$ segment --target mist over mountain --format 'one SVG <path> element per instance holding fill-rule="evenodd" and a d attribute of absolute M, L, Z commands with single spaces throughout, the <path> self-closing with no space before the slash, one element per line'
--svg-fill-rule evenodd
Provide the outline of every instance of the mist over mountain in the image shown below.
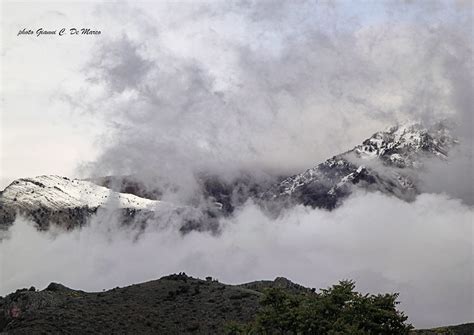
<path fill-rule="evenodd" d="M 449 161 L 449 151 L 460 143 L 451 133 L 452 127 L 445 120 L 427 128 L 415 123 L 394 126 L 375 134 L 353 149 L 332 157 L 324 162 L 298 175 L 260 178 L 244 173 L 234 179 L 203 173 L 195 176 L 198 187 L 193 194 L 184 199 L 177 199 L 176 203 L 165 200 L 167 193 L 180 194 L 179 185 L 164 180 L 147 185 L 134 176 L 123 177 L 112 176 L 87 180 L 71 180 L 65 177 L 53 176 L 42 176 L 34 178 L 26 178 L 15 181 L 0 194 L 0 225 L 5 227 L 13 223 L 17 214 L 30 218 L 42 229 L 47 229 L 52 224 L 68 229 L 82 226 L 99 211 L 114 213 L 115 219 L 127 224 L 143 226 L 152 223 L 166 226 L 168 219 L 178 217 L 183 221 L 180 228 L 184 233 L 194 229 L 218 231 L 217 218 L 230 215 L 249 200 L 258 203 L 272 215 L 277 215 L 282 206 L 303 205 L 331 210 L 339 206 L 355 187 L 370 191 L 376 191 L 408 201 L 413 201 L 423 187 L 421 180 L 425 171 L 424 166 L 434 160 Z"/>
<path fill-rule="evenodd" d="M 473 220 L 474 216 L 473 153 L 473 5 L 471 1 L 323 1 L 131 2 L 65 5 L 59 11 L 41 3 L 27 10 L 32 16 L 59 25 L 81 22 L 84 16 L 103 31 L 98 40 L 49 40 L 7 39 L 10 45 L 4 53 L 6 77 L 5 110 L 1 156 L 2 180 L 10 180 L 0 195 L 1 295 L 6 295 L 21 287 L 45 287 L 53 281 L 80 290 L 108 290 L 184 271 L 195 277 L 210 276 L 231 284 L 284 276 L 307 287 L 327 287 L 344 278 L 355 279 L 360 292 L 400 292 L 401 307 L 416 327 L 430 327 L 471 322 L 473 314 Z M 26 9 L 19 4 L 6 30 L 14 31 Z M 34 55 L 44 67 L 36 69 L 25 55 Z M 49 297 L 47 292 L 20 293 L 16 296 Z"/>
<path fill-rule="evenodd" d="M 202 174 L 196 177 L 199 187 L 193 195 L 174 203 L 162 196 L 167 192 L 176 193 L 177 185 L 162 183 L 162 189 L 156 189 L 157 182 L 148 187 L 130 177 L 108 177 L 89 181 L 52 176 L 18 179 L 1 193 L 2 254 L 16 256 L 3 260 L 5 294 L 19 286 L 46 285 L 51 278 L 76 287 L 95 290 L 133 283 L 180 270 L 202 276 L 212 274 L 230 283 L 280 275 L 291 276 L 306 285 L 323 286 L 340 278 L 355 278 L 364 291 L 385 290 L 401 292 L 402 305 L 417 326 L 429 326 L 462 322 L 469 319 L 472 311 L 471 283 L 472 247 L 471 238 L 473 208 L 447 195 L 422 193 L 423 176 L 433 160 L 449 164 L 450 152 L 460 145 L 445 121 L 428 128 L 415 124 L 400 125 L 378 132 L 353 149 L 330 159 L 300 174 L 288 177 L 256 178 L 249 175 L 234 179 Z M 21 251 L 23 243 L 28 243 L 30 249 Z M 56 270 L 58 266 L 67 270 L 58 274 Z M 437 291 L 435 295 L 430 293 L 435 286 Z M 425 276 L 432 278 L 427 285 Z"/>

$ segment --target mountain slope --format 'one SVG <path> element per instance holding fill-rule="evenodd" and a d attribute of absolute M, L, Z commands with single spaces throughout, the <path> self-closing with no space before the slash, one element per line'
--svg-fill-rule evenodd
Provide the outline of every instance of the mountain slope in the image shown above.
<path fill-rule="evenodd" d="M 126 225 L 132 224 L 140 230 L 151 224 L 164 226 L 170 224 L 176 225 L 179 230 L 184 233 L 193 230 L 217 230 L 217 223 L 215 217 L 200 209 L 189 206 L 178 206 L 168 202 L 148 199 L 131 194 L 118 192 L 86 180 L 72 179 L 53 175 L 19 179 L 10 184 L 0 195 L 0 229 L 8 228 L 14 221 L 18 214 L 34 221 L 39 229 L 43 230 L 48 229 L 52 225 L 66 229 L 71 229 L 79 227 L 87 223 L 94 215 L 107 220 L 117 220 Z"/>
<path fill-rule="evenodd" d="M 33 178 L 27 178 L 16 180 L 3 191 L 0 197 L 0 225 L 7 226 L 13 222 L 17 213 L 27 216 L 36 221 L 41 229 L 46 229 L 52 223 L 68 228 L 84 224 L 89 217 L 101 207 L 109 207 L 121 211 L 130 215 L 138 211 L 151 211 L 163 204 L 157 201 L 142 198 L 129 194 L 119 193 L 87 181 L 57 176 L 40 176 Z"/>
<path fill-rule="evenodd" d="M 405 200 L 411 200 L 418 192 L 416 181 L 416 173 L 423 165 L 424 160 L 436 158 L 447 159 L 448 151 L 457 142 L 451 134 L 449 126 L 443 121 L 429 128 L 425 128 L 416 123 L 409 123 L 392 127 L 384 131 L 376 133 L 362 143 L 351 150 L 331 158 L 322 163 L 299 174 L 289 177 L 262 194 L 261 198 L 268 202 L 292 204 L 300 204 L 323 208 L 332 209 L 338 206 L 345 197 L 350 194 L 354 185 L 396 196 Z"/>
<path fill-rule="evenodd" d="M 50 284 L 45 290 L 36 292 L 32 289 L 18 291 L 0 300 L 0 331 L 5 331 L 9 334 L 63 333 L 72 334 L 190 334 L 223 334 L 226 323 L 233 320 L 248 322 L 252 320 L 258 308 L 261 293 L 236 286 L 226 285 L 210 280 L 204 281 L 180 274 L 167 276 L 157 280 L 98 293 L 88 293 L 67 288 L 59 284 Z"/>
<path fill-rule="evenodd" d="M 251 322 L 261 308 L 260 302 L 265 289 L 278 288 L 290 294 L 314 294 L 312 290 L 280 277 L 272 281 L 260 281 L 239 285 L 227 285 L 218 282 L 209 277 L 205 281 L 180 274 L 167 275 L 161 279 L 110 290 L 90 293 L 68 288 L 60 284 L 52 283 L 44 290 L 38 291 L 34 288 L 19 290 L 0 299 L 0 334 L 39 334 L 43 333 L 54 334 L 225 334 L 226 327 L 232 322 L 243 323 Z M 474 332 L 474 323 L 457 326 L 445 327 L 432 330 L 413 331 L 413 334 L 435 334 L 466 335 Z"/>
<path fill-rule="evenodd" d="M 6 227 L 12 223 L 17 213 L 23 214 L 38 223 L 39 228 L 47 229 L 51 223 L 68 229 L 85 224 L 89 218 L 103 208 L 119 213 L 125 222 L 134 222 L 139 217 L 139 223 L 152 222 L 159 224 L 165 218 L 180 216 L 182 223 L 180 229 L 185 232 L 191 230 L 218 230 L 218 217 L 232 213 L 234 209 L 252 198 L 265 207 L 276 212 L 283 207 L 298 204 L 334 210 L 352 191 L 354 186 L 391 195 L 410 201 L 418 194 L 417 176 L 425 160 L 446 159 L 449 151 L 457 142 L 451 134 L 449 125 L 444 121 L 426 129 L 416 122 L 396 126 L 375 134 L 351 150 L 333 157 L 318 165 L 294 176 L 263 179 L 258 179 L 244 175 L 232 181 L 225 181 L 214 175 L 202 173 L 196 176 L 199 190 L 191 202 L 178 206 L 158 200 L 163 191 L 135 181 L 130 177 L 107 177 L 93 181 L 70 179 L 57 176 L 43 176 L 16 180 L 0 194 L 0 227 Z"/>

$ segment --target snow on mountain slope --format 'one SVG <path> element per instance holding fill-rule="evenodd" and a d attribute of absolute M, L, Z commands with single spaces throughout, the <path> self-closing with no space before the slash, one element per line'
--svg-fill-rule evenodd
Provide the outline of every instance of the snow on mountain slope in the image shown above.
<path fill-rule="evenodd" d="M 405 200 L 410 200 L 417 194 L 416 177 L 417 170 L 421 168 L 425 159 L 441 158 L 446 159 L 450 148 L 457 143 L 450 131 L 450 126 L 445 122 L 440 122 L 429 128 L 424 127 L 418 123 L 411 122 L 388 128 L 384 131 L 376 133 L 355 148 L 342 154 L 335 156 L 320 164 L 301 173 L 290 177 L 265 192 L 260 197 L 266 201 L 270 201 L 301 204 L 330 209 L 334 208 L 350 193 L 353 185 L 358 185 L 370 190 L 375 190 L 394 195 Z"/>
<path fill-rule="evenodd" d="M 40 177 L 18 179 L 9 185 L 0 195 L 0 228 L 8 228 L 14 221 L 18 214 L 28 218 L 37 224 L 38 228 L 42 230 L 49 229 L 51 225 L 67 229 L 73 229 L 87 224 L 94 215 L 98 216 L 100 220 L 117 220 L 125 225 L 133 225 L 141 230 L 151 224 L 161 226 L 174 225 L 183 233 L 193 230 L 215 230 L 219 228 L 214 217 L 201 209 L 183 205 L 179 206 L 168 202 L 148 199 L 131 194 L 118 192 L 86 180 L 72 179 L 59 176 L 38 176 Z"/>
<path fill-rule="evenodd" d="M 417 175 L 425 160 L 434 159 L 447 159 L 449 150 L 457 142 L 451 134 L 449 124 L 441 122 L 429 128 L 425 128 L 417 123 L 406 123 L 376 133 L 351 150 L 331 158 L 320 164 L 301 173 L 287 178 L 275 183 L 243 179 L 232 183 L 223 183 L 211 176 L 201 176 L 202 186 L 202 195 L 214 206 L 201 208 L 197 205 L 176 206 L 172 204 L 144 198 L 137 188 L 139 184 L 128 184 L 138 195 L 124 193 L 122 188 L 111 189 L 85 180 L 70 179 L 58 176 L 43 176 L 16 180 L 0 194 L 0 227 L 6 227 L 12 223 L 18 213 L 25 215 L 37 222 L 41 229 L 47 229 L 51 223 L 67 228 L 73 228 L 87 223 L 88 219 L 103 207 L 122 214 L 124 222 L 165 224 L 171 221 L 180 222 L 182 231 L 209 229 L 213 230 L 218 229 L 218 217 L 232 212 L 235 206 L 242 204 L 249 198 L 253 198 L 267 207 L 278 209 L 284 205 L 300 204 L 329 209 L 334 209 L 351 193 L 354 186 L 395 196 L 405 200 L 412 200 L 418 192 Z"/>
<path fill-rule="evenodd" d="M 10 184 L 0 195 L 0 226 L 7 226 L 12 223 L 18 213 L 31 218 L 42 228 L 46 228 L 53 223 L 69 228 L 86 223 L 87 219 L 101 207 L 122 211 L 125 215 L 133 216 L 137 211 L 150 212 L 163 205 L 160 201 L 145 199 L 134 195 L 116 192 L 88 181 L 56 176 L 37 176 L 39 177 L 18 179 Z"/>
<path fill-rule="evenodd" d="M 387 164 L 393 163 L 397 166 L 402 168 L 407 167 L 419 167 L 421 155 L 428 155 L 446 158 L 449 150 L 451 146 L 457 143 L 451 134 L 449 125 L 445 122 L 440 122 L 429 128 L 425 128 L 419 123 L 411 122 L 389 128 L 385 131 L 376 133 L 352 150 L 358 157 L 365 159 L 370 159 L 379 158 Z"/>
<path fill-rule="evenodd" d="M 6 205 L 14 203 L 18 209 L 31 209 L 45 208 L 56 210 L 67 208 L 86 207 L 94 208 L 108 204 L 117 208 L 125 208 L 142 209 L 151 208 L 156 205 L 159 201 L 141 198 L 134 195 L 115 192 L 111 190 L 88 181 L 74 179 L 72 180 L 65 177 L 44 175 L 32 178 L 25 178 L 17 180 L 10 184 L 3 192 L 1 196 L 1 201 L 2 205 Z"/>

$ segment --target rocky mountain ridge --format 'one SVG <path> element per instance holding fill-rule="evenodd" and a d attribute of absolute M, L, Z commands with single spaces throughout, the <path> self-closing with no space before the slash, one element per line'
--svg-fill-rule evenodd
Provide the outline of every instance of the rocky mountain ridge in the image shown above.
<path fill-rule="evenodd" d="M 395 126 L 374 134 L 351 150 L 335 156 L 299 174 L 280 179 L 273 183 L 256 180 L 249 175 L 230 181 L 223 181 L 217 176 L 202 174 L 197 177 L 200 187 L 200 194 L 197 198 L 205 201 L 205 205 L 191 203 L 179 206 L 159 200 L 162 190 L 143 190 L 143 184 L 122 178 L 110 177 L 93 180 L 70 179 L 58 176 L 43 176 L 15 180 L 0 195 L 0 227 L 7 227 L 13 222 L 17 214 L 21 214 L 35 221 L 41 229 L 48 229 L 50 222 L 69 229 L 82 225 L 101 208 L 112 209 L 120 214 L 125 222 L 136 221 L 138 216 L 143 223 L 169 216 L 163 213 L 170 211 L 177 215 L 185 214 L 186 222 L 181 228 L 186 231 L 197 229 L 216 229 L 218 217 L 228 215 L 250 198 L 271 211 L 298 204 L 332 210 L 341 204 L 355 187 L 371 191 L 377 191 L 409 201 L 415 198 L 419 191 L 417 184 L 417 175 L 426 160 L 439 159 L 448 159 L 448 152 L 458 142 L 450 132 L 451 126 L 446 122 L 440 122 L 428 128 L 423 127 L 417 123 L 407 123 Z"/>
<path fill-rule="evenodd" d="M 332 209 L 340 205 L 341 201 L 350 194 L 353 186 L 357 185 L 366 189 L 396 196 L 405 200 L 412 200 L 418 192 L 416 173 L 423 165 L 424 160 L 437 158 L 446 159 L 450 148 L 458 143 L 451 133 L 450 126 L 447 122 L 440 122 L 426 129 L 417 123 L 408 123 L 391 127 L 384 131 L 378 132 L 351 150 L 331 158 L 322 163 L 299 174 L 289 177 L 263 194 L 262 198 L 273 202 L 309 205 L 313 207 Z"/>

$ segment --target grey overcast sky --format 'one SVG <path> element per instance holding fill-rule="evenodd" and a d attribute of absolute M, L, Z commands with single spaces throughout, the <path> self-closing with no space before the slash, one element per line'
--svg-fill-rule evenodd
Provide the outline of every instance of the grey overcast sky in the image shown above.
<path fill-rule="evenodd" d="M 63 102 L 60 95 L 65 87 L 74 87 L 80 69 L 88 59 L 90 51 L 97 38 L 78 38 L 51 36 L 36 37 L 32 36 L 17 36 L 18 31 L 23 28 L 38 29 L 56 29 L 60 27 L 83 26 L 100 27 L 100 19 L 92 14 L 94 6 L 92 3 L 79 3 L 10 2 L 2 2 L 2 62 L 2 107 L 0 132 L 1 137 L 0 164 L 0 189 L 16 178 L 44 174 L 72 175 L 80 161 L 93 159 L 95 154 L 93 142 L 99 126 L 91 118 L 72 111 L 71 106 Z"/>
<path fill-rule="evenodd" d="M 234 158 L 266 167 L 287 164 L 288 171 L 298 171 L 342 150 L 346 150 L 375 131 L 397 121 L 414 116 L 450 114 L 449 77 L 443 74 L 447 49 L 455 47 L 456 30 L 446 32 L 442 25 L 472 16 L 472 3 L 468 1 L 388 1 L 352 1 L 300 2 L 227 2 L 223 1 L 166 3 L 162 2 L 28 2 L 2 1 L 2 88 L 0 189 L 16 178 L 45 174 L 81 176 L 83 163 L 96 161 L 104 173 L 126 173 L 136 167 L 107 169 L 112 161 L 145 149 L 143 143 L 150 143 L 156 156 L 165 157 L 171 145 L 188 160 L 190 153 L 207 152 L 224 160 Z M 191 69 L 184 76 L 190 80 L 207 78 L 215 93 L 226 98 L 219 101 L 206 97 L 196 111 L 187 112 L 172 104 L 160 105 L 140 100 L 147 89 L 161 90 L 167 98 L 190 93 L 193 101 L 201 99 L 200 93 L 179 91 L 178 73 L 162 72 L 163 68 Z M 63 27 L 86 27 L 102 30 L 101 36 L 16 36 L 21 28 L 57 30 Z M 220 133 L 215 124 L 224 114 L 214 110 L 219 108 L 225 111 Z M 130 150 L 117 152 L 112 142 Z M 130 137 L 125 128 L 134 135 L 144 133 L 141 139 Z M 183 114 L 180 122 L 166 123 Z M 468 28 L 464 37 L 473 35 Z M 225 100 L 226 106 L 215 106 Z M 140 115 L 147 121 L 141 124 Z M 173 141 L 168 139 L 178 132 Z"/>

